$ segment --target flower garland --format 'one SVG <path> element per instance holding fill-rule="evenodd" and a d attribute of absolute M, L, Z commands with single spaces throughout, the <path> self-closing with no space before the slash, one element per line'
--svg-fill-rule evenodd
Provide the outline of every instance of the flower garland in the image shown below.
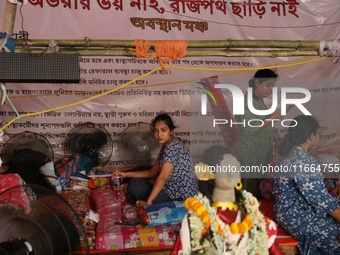
<path fill-rule="evenodd" d="M 213 233 L 212 240 L 218 251 L 218 254 L 223 254 L 224 246 L 224 242 L 225 240 L 228 244 L 233 242 L 230 241 L 231 233 L 229 229 L 229 234 L 224 235 L 226 240 L 221 239 L 219 233 L 222 233 L 222 229 L 218 228 L 218 226 L 223 226 L 224 223 L 220 220 L 216 213 L 216 209 L 209 205 L 211 201 L 200 193 L 194 198 L 189 198 L 185 201 L 184 205 L 188 211 L 196 212 L 191 214 L 190 221 L 191 219 L 190 226 L 192 233 L 193 231 L 192 238 L 200 234 L 201 239 L 210 229 Z M 202 248 L 205 250 L 204 254 L 214 254 L 210 247 L 209 247 L 208 251 L 198 244 L 193 239 L 192 245 L 193 251 L 198 250 Z M 235 243 L 233 248 L 233 249 L 237 249 Z M 197 221 L 201 221 L 201 224 L 197 224 Z M 193 220 L 196 216 L 197 220 Z M 210 242 L 209 245 L 211 246 Z M 200 216 L 197 215 L 200 214 Z"/>
<path fill-rule="evenodd" d="M 196 254 L 213 255 L 211 248 L 211 244 L 209 239 L 204 237 L 206 237 L 206 235 L 201 233 L 201 230 L 204 226 L 204 224 L 199 217 L 198 218 L 196 214 L 190 214 L 189 212 L 188 217 L 189 224 L 191 231 L 190 230 L 191 239 L 191 248 L 192 254 Z"/>
<path fill-rule="evenodd" d="M 245 207 L 246 211 L 250 214 L 256 227 L 252 228 L 250 231 L 251 238 L 250 239 L 251 243 L 250 244 L 249 254 L 268 254 L 268 236 L 266 230 L 266 226 L 263 214 L 261 212 L 259 209 L 259 203 L 257 199 L 249 192 L 242 190 L 242 203 Z"/>
<path fill-rule="evenodd" d="M 249 192 L 242 190 L 241 193 L 242 194 L 241 205 L 246 209 L 246 217 L 239 223 L 225 224 L 217 214 L 217 209 L 210 205 L 210 201 L 200 193 L 195 197 L 188 198 L 185 202 L 184 205 L 189 212 L 193 212 L 189 216 L 190 226 L 192 233 L 192 250 L 197 251 L 203 249 L 205 254 L 211 254 L 212 250 L 208 247 L 206 238 L 205 238 L 208 231 L 212 231 L 211 239 L 219 254 L 223 254 L 225 252 L 226 246 L 235 254 L 241 254 L 237 243 L 231 241 L 233 235 L 245 234 L 249 231 L 249 254 L 267 254 L 268 250 L 267 245 L 268 239 L 265 226 L 265 222 L 262 214 L 259 210 L 259 204 L 256 198 Z"/>
<path fill-rule="evenodd" d="M 205 226 L 204 227 L 201 231 L 203 235 L 207 232 L 207 228 L 211 227 L 212 222 L 210 221 L 210 217 L 209 213 L 205 207 L 199 200 L 199 199 L 192 197 L 193 198 L 188 198 L 185 202 L 185 206 L 187 210 L 193 210 L 201 219 Z M 230 232 L 233 234 L 243 234 L 248 231 L 252 228 L 252 219 L 249 213 L 248 212 L 246 216 L 244 219 L 241 223 L 233 223 L 229 226 L 230 228 Z M 229 208 L 232 210 L 237 210 L 238 206 L 234 204 L 233 206 L 228 204 L 230 203 L 231 202 L 226 202 L 227 204 L 226 204 L 222 202 L 215 202 L 217 203 L 213 203 L 213 207 L 216 208 L 222 206 L 223 211 L 227 209 L 225 208 Z M 223 236 L 224 238 L 225 234 L 221 228 L 221 224 L 217 221 L 214 222 L 215 226 L 217 230 L 217 234 Z"/>

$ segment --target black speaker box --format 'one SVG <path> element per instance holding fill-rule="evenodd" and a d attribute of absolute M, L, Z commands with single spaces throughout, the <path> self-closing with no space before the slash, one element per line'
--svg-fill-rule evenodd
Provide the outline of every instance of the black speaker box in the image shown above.
<path fill-rule="evenodd" d="M 47 53 L 40 54 L 24 53 L 14 53 L 2 52 L 0 55 L 0 82 L 9 82 L 18 83 L 22 82 L 29 83 L 79 83 L 80 79 L 80 75 L 79 54 Z"/>

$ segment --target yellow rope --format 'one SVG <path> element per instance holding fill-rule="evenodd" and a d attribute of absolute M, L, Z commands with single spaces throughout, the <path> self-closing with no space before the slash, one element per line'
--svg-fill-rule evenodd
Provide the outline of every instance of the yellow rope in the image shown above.
<path fill-rule="evenodd" d="M 109 90 L 97 95 L 88 98 L 80 101 L 65 105 L 60 106 L 58 107 L 52 108 L 37 112 L 20 115 L 15 118 L 11 120 L 5 125 L 0 128 L 0 131 L 4 130 L 7 127 L 18 119 L 31 116 L 38 115 L 44 113 L 66 108 L 81 104 L 92 100 L 108 94 L 110 93 L 124 88 L 130 84 L 155 72 L 163 68 L 162 67 L 158 67 L 116 88 Z M 282 68 L 289 67 L 306 64 L 327 59 L 328 57 L 322 57 L 320 58 L 312 59 L 295 63 L 283 64 L 279 64 L 260 67 L 238 68 L 193 68 L 189 67 L 171 66 L 167 66 L 168 69 L 179 69 L 195 71 L 199 70 L 202 71 L 213 71 L 217 72 L 226 71 L 246 71 L 264 69 Z"/>
<path fill-rule="evenodd" d="M 0 128 L 0 132 L 1 131 L 7 127 L 16 120 L 21 118 L 23 117 L 27 117 L 37 115 L 44 113 L 53 111 L 61 109 L 66 108 L 80 104 L 84 103 L 85 102 L 90 101 L 97 98 L 115 91 L 123 88 L 127 86 L 135 81 L 148 75 L 162 68 L 160 67 L 157 68 L 146 73 L 137 78 L 130 81 L 120 86 L 102 93 L 83 100 L 73 103 L 45 110 L 37 112 L 26 114 L 21 115 L 16 118 L 13 119 L 7 123 L 7 124 Z"/>

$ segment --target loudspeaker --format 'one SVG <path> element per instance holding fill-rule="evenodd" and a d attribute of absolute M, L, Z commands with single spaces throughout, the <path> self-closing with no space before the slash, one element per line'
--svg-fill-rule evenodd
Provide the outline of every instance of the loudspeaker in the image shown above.
<path fill-rule="evenodd" d="M 16 53 L 2 52 L 0 55 L 0 82 L 10 82 L 43 83 L 79 83 L 80 79 L 80 75 L 79 54 L 48 53 L 39 54 L 25 53 Z"/>

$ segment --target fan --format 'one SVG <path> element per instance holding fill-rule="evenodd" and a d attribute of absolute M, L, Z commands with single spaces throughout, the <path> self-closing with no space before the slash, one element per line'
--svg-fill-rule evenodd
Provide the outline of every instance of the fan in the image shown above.
<path fill-rule="evenodd" d="M 6 162 L 10 161 L 13 156 L 14 151 L 22 149 L 28 149 L 42 153 L 46 155 L 50 160 L 54 161 L 54 154 L 52 146 L 48 140 L 43 136 L 34 132 L 26 131 L 14 135 L 6 142 L 2 150 L 1 159 L 4 165 L 6 165 Z"/>
<path fill-rule="evenodd" d="M 47 189 L 41 186 L 29 185 L 15 186 L 0 193 L 0 254 L 11 255 L 44 255 L 48 254 L 55 255 L 89 254 L 89 249 L 84 228 L 77 214 L 64 198 L 58 194 Z M 25 201 L 25 209 L 18 209 L 18 200 Z"/>
<path fill-rule="evenodd" d="M 80 123 L 68 133 L 64 143 L 64 153 L 66 157 L 71 156 L 78 154 L 83 154 L 93 159 L 93 166 L 105 166 L 111 158 L 113 151 L 113 145 L 112 141 L 111 136 L 106 129 L 97 124 L 90 122 Z"/>
<path fill-rule="evenodd" d="M 132 124 L 123 131 L 123 134 L 118 142 L 118 153 L 121 161 L 126 165 L 150 165 L 154 162 L 152 162 L 157 156 L 160 145 L 154 136 L 152 131 L 150 129 L 150 124 L 142 122 L 137 123 Z"/>

